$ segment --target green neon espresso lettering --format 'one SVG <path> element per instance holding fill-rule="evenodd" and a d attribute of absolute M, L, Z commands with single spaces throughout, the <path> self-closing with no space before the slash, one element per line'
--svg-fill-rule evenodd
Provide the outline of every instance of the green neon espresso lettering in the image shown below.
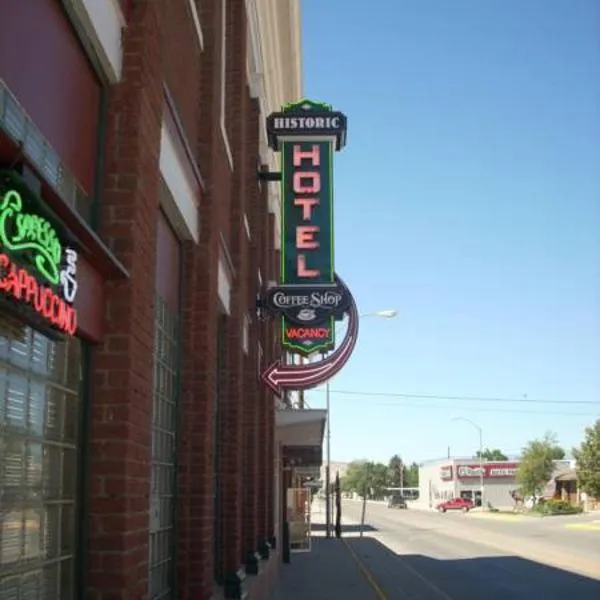
<path fill-rule="evenodd" d="M 19 252 L 27 252 L 31 253 L 35 265 L 40 274 L 51 284 L 58 285 L 60 281 L 60 271 L 63 249 L 55 230 L 49 222 L 38 215 L 24 213 L 22 200 L 20 194 L 14 190 L 6 191 L 0 204 L 0 244 L 14 253 Z"/>

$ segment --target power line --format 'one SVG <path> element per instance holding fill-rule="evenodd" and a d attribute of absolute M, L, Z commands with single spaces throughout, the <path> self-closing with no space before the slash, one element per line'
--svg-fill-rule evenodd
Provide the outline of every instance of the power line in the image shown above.
<path fill-rule="evenodd" d="M 473 412 L 508 413 L 539 415 L 578 416 L 593 417 L 598 417 L 600 413 L 591 413 L 539 410 L 532 410 L 512 408 L 504 408 L 466 407 L 454 407 L 434 405 L 385 402 L 375 402 L 369 405 L 386 406 L 394 408 L 415 408 L 431 410 L 448 410 L 453 409 L 459 411 L 462 409 Z"/>
<path fill-rule="evenodd" d="M 402 402 L 384 402 L 377 401 L 368 403 L 368 407 L 379 406 L 386 406 L 392 408 L 405 408 L 435 410 L 450 410 L 459 411 L 464 410 L 470 412 L 486 412 L 498 414 L 527 414 L 544 416 L 549 415 L 571 417 L 591 417 L 598 418 L 600 413 L 592 413 L 540 410 L 532 410 L 513 408 L 499 407 L 495 408 L 485 407 L 444 406 L 419 403 L 413 404 Z M 359 399 L 353 398 L 346 401 L 356 401 Z"/>
<path fill-rule="evenodd" d="M 405 399 L 447 400 L 479 402 L 514 403 L 549 404 L 578 405 L 592 405 L 600 407 L 600 401 L 572 400 L 560 400 L 538 399 L 524 397 L 520 398 L 494 397 L 462 396 L 444 395 L 422 394 L 393 393 L 389 392 L 360 391 L 341 390 L 330 390 L 330 393 L 344 395 L 370 397 L 383 397 Z M 310 392 L 326 393 L 324 389 L 315 389 Z"/>

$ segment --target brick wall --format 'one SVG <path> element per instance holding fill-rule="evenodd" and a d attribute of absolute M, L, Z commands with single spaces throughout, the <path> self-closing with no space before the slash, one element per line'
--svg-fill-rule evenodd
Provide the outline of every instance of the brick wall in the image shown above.
<path fill-rule="evenodd" d="M 154 334 L 154 302 L 156 251 L 156 224 L 159 186 L 158 167 L 162 97 L 159 44 L 159 6 L 152 2 L 135 2 L 124 41 L 123 81 L 111 90 L 106 147 L 106 178 L 100 210 L 100 234 L 129 272 L 131 280 L 108 284 L 106 288 L 105 342 L 93 350 L 92 416 L 90 432 L 88 598 L 145 598 L 147 591 L 148 556 L 148 512 L 150 437 Z"/>
<path fill-rule="evenodd" d="M 201 81 L 200 73 L 202 56 L 198 35 L 191 14 L 190 4 L 188 0 L 170 0 L 162 3 L 161 53 L 164 81 L 172 98 L 186 135 L 188 142 L 198 139 L 200 122 L 201 118 L 205 118 L 211 114 L 202 110 Z M 195 144 L 189 144 L 196 161 L 197 159 Z"/>
<path fill-rule="evenodd" d="M 258 462 L 261 442 L 259 436 L 262 384 L 259 378 L 258 363 L 259 323 L 254 309 L 256 296 L 259 292 L 258 271 L 260 264 L 261 235 L 259 230 L 261 221 L 260 202 L 261 196 L 256 174 L 258 162 L 259 128 L 262 124 L 259 120 L 259 109 L 257 101 L 251 98 L 246 89 L 245 98 L 245 114 L 246 118 L 245 153 L 244 159 L 245 169 L 246 216 L 251 237 L 248 242 L 246 281 L 246 303 L 250 321 L 248 353 L 244 361 L 244 406 L 245 436 L 244 447 L 245 455 L 244 478 L 245 485 L 244 512 L 244 535 L 243 552 L 247 554 L 257 551 L 263 538 L 259 536 L 260 529 L 259 506 L 259 483 L 263 481 Z"/>
<path fill-rule="evenodd" d="M 180 599 L 205 599 L 212 597 L 214 566 L 213 543 L 214 519 L 214 447 L 215 441 L 214 406 L 217 389 L 217 316 L 221 310 L 218 294 L 218 270 L 220 235 L 220 218 L 219 203 L 223 198 L 222 175 L 226 159 L 218 127 L 220 108 L 220 20 L 217 2 L 198 2 L 198 8 L 204 39 L 204 49 L 200 63 L 199 80 L 200 98 L 199 109 L 202 116 L 198 124 L 198 138 L 189 140 L 197 156 L 206 186 L 199 206 L 200 244 L 186 243 L 184 265 L 188 277 L 185 285 L 182 389 L 179 446 L 179 496 L 178 511 L 179 533 L 178 573 Z"/>
<path fill-rule="evenodd" d="M 101 206 L 100 234 L 130 272 L 130 280 L 108 285 L 105 321 L 107 340 L 93 351 L 93 411 L 91 427 L 89 576 L 87 597 L 95 599 L 145 599 L 148 591 L 148 522 L 150 479 L 150 431 L 152 404 L 154 333 L 154 306 L 160 139 L 165 80 L 204 182 L 199 205 L 200 243 L 183 243 L 181 378 L 178 448 L 177 512 L 178 530 L 176 565 L 178 598 L 207 600 L 214 595 L 214 495 L 218 484 L 225 515 L 220 523 L 222 571 L 232 575 L 273 533 L 274 404 L 258 374 L 258 343 L 263 347 L 262 368 L 278 355 L 273 322 L 256 321 L 254 299 L 259 290 L 257 272 L 260 267 L 264 283 L 277 278 L 278 264 L 273 248 L 273 217 L 268 215 L 267 186 L 257 182 L 259 113 L 256 101 L 250 98 L 246 78 L 246 20 L 244 2 L 227 2 L 226 123 L 235 170 L 230 167 L 221 127 L 221 2 L 196 0 L 205 45 L 201 53 L 190 22 L 187 0 L 137 0 L 129 5 L 128 26 L 124 33 L 124 81 L 111 89 L 106 155 L 106 180 Z M 217 374 L 217 322 L 224 309 L 218 297 L 218 265 L 229 255 L 233 264 L 230 313 L 226 318 L 225 370 Z M 224 385 L 219 397 L 223 434 L 216 440 L 214 425 L 218 378 Z M 242 332 L 247 315 L 250 321 L 247 355 L 242 349 Z M 219 477 L 215 478 L 214 449 L 217 442 L 222 450 Z"/>
<path fill-rule="evenodd" d="M 229 1 L 226 5 L 226 29 L 227 33 L 226 78 L 229 83 L 228 90 L 226 119 L 229 125 L 227 131 L 235 168 L 230 178 L 231 183 L 227 207 L 229 214 L 224 214 L 220 230 L 228 232 L 225 236 L 234 269 L 230 314 L 227 319 L 227 378 L 222 408 L 224 427 L 223 436 L 221 440 L 222 462 L 220 473 L 221 496 L 223 504 L 223 573 L 226 577 L 235 574 L 244 563 L 242 516 L 244 500 L 243 474 L 244 432 L 244 403 L 242 330 L 247 309 L 246 281 L 248 244 L 243 222 L 246 207 L 244 146 L 246 129 L 245 116 L 245 43 L 246 39 L 245 8 L 243 4 Z"/>

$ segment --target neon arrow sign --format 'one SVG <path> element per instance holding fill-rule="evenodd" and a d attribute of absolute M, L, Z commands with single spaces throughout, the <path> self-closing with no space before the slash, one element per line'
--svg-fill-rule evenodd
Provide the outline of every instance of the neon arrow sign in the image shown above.
<path fill-rule="evenodd" d="M 358 311 L 354 299 L 348 289 L 346 289 L 350 297 L 350 304 L 348 314 L 348 326 L 346 334 L 340 346 L 327 358 L 317 363 L 285 365 L 279 359 L 265 369 L 261 376 L 263 381 L 274 393 L 279 395 L 286 390 L 292 390 L 297 391 L 310 389 L 325 382 L 339 372 L 348 361 L 357 343 L 359 327 L 359 320 Z"/>

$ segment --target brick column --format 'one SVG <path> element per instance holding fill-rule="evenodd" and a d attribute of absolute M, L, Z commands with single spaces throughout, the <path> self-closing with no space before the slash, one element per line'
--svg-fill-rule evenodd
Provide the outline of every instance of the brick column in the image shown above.
<path fill-rule="evenodd" d="M 155 271 L 159 178 L 160 118 L 163 98 L 159 45 L 159 7 L 153 0 L 137 1 L 123 34 L 124 54 L 122 82 L 110 89 L 106 149 L 106 179 L 100 205 L 100 234 L 129 272 L 129 281 L 112 282 L 106 286 L 105 341 L 94 349 L 92 358 L 93 380 L 90 434 L 89 482 L 90 486 L 88 555 L 89 565 L 86 597 L 96 599 L 146 599 L 148 592 L 148 562 L 150 466 L 151 454 L 150 446 L 153 381 Z"/>
<path fill-rule="evenodd" d="M 222 495 L 223 569 L 226 598 L 242 598 L 244 593 L 240 567 L 246 563 L 248 557 L 243 544 L 243 518 L 245 499 L 244 487 L 245 413 L 244 364 L 245 360 L 242 339 L 248 308 L 247 302 L 248 240 L 244 222 L 246 207 L 246 166 L 245 153 L 246 117 L 245 113 L 246 79 L 246 32 L 245 5 L 241 2 L 226 2 L 226 124 L 234 167 L 230 178 L 229 213 L 224 215 L 228 222 L 222 225 L 234 270 L 230 314 L 227 319 L 226 366 L 226 391 L 222 406 L 224 427 L 220 441 L 222 456 L 220 475 Z"/>
<path fill-rule="evenodd" d="M 267 387 L 261 381 L 258 390 L 258 401 L 257 405 L 258 419 L 257 435 L 259 440 L 257 452 L 257 493 L 258 535 L 262 544 L 269 541 L 270 535 L 268 531 L 266 516 L 267 508 L 267 435 L 266 409 L 267 399 L 269 395 Z M 255 196 L 250 196 L 253 203 L 252 213 L 255 225 L 257 251 L 256 255 L 263 282 L 263 292 L 269 280 L 269 272 L 267 263 L 268 199 L 268 186 L 273 184 L 262 182 L 258 187 L 258 191 Z M 267 340 L 268 323 L 270 319 L 266 319 L 257 324 L 257 334 L 262 350 L 262 355 L 260 367 L 261 372 L 268 364 L 269 358 Z"/>
<path fill-rule="evenodd" d="M 250 329 L 248 333 L 249 347 L 244 366 L 245 446 L 245 468 L 244 477 L 246 484 L 246 494 L 244 506 L 244 551 L 249 559 L 246 565 L 248 573 L 258 572 L 258 562 L 252 560 L 261 558 L 255 553 L 261 549 L 258 533 L 258 489 L 260 485 L 258 459 L 258 429 L 260 405 L 260 375 L 258 367 L 258 354 L 259 330 L 255 308 L 256 295 L 260 292 L 257 274 L 259 262 L 257 245 L 260 241 L 257 234 L 257 206 L 260 196 L 257 175 L 257 161 L 259 149 L 259 110 L 258 103 L 250 97 L 246 88 L 245 101 L 245 117 L 246 125 L 244 146 L 245 176 L 244 186 L 246 195 L 246 215 L 249 224 L 250 234 L 247 253 L 246 292 L 246 300 L 251 320 Z"/>
<path fill-rule="evenodd" d="M 266 524 L 269 537 L 275 535 L 274 510 L 274 495 L 279 492 L 275 488 L 276 480 L 274 476 L 275 462 L 275 398 L 268 390 L 265 411 L 266 432 L 267 496 Z M 273 214 L 268 214 L 268 255 L 270 274 L 269 278 L 275 281 L 279 281 L 279 253 L 275 248 L 275 218 Z M 268 353 L 271 362 L 282 357 L 279 341 L 280 319 L 272 319 L 269 323 L 267 334 Z"/>
<path fill-rule="evenodd" d="M 200 246 L 188 241 L 184 246 L 183 259 L 185 273 L 189 274 L 184 287 L 182 317 L 182 388 L 180 404 L 178 510 L 179 533 L 178 538 L 178 569 L 180 596 L 183 600 L 210 600 L 213 592 L 213 541 L 214 445 L 215 441 L 214 406 L 216 391 L 216 345 L 218 304 L 217 285 L 217 262 L 210 247 L 215 241 L 210 231 L 213 227 L 204 227 Z M 214 219 L 216 212 L 207 206 L 203 213 L 208 219 Z"/>
<path fill-rule="evenodd" d="M 216 438 L 215 424 L 217 385 L 217 325 L 221 309 L 218 293 L 218 274 L 221 222 L 221 207 L 228 192 L 227 181 L 228 165 L 219 128 L 221 105 L 221 23 L 219 2 L 197 2 L 204 41 L 204 49 L 201 62 L 200 83 L 201 92 L 199 138 L 189 142 L 196 144 L 200 166 L 205 184 L 200 203 L 200 240 L 198 245 L 189 242 L 184 245 L 184 267 L 188 277 L 184 284 L 182 317 L 183 349 L 181 409 L 180 417 L 178 523 L 179 527 L 178 572 L 181 600 L 209 600 L 213 597 L 215 565 L 214 542 L 215 444 L 220 441 Z"/>
<path fill-rule="evenodd" d="M 232 313 L 227 319 L 226 363 L 224 375 L 226 383 L 224 395 L 219 399 L 223 425 L 218 440 L 221 450 L 221 460 L 219 476 L 221 489 L 221 519 L 223 551 L 223 560 L 222 571 L 224 578 L 226 598 L 240 598 L 242 582 L 238 576 L 238 571 L 242 565 L 242 505 L 244 500 L 242 475 L 243 467 L 243 422 L 244 416 L 242 400 L 243 394 L 243 353 L 241 343 L 242 320 L 239 309 L 235 309 L 234 303 L 239 303 L 239 292 L 232 293 Z"/>

